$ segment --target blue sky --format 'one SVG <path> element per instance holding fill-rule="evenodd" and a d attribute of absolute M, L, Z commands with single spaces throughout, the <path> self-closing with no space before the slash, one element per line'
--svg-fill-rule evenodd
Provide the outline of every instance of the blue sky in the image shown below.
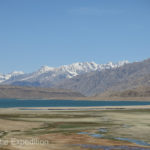
<path fill-rule="evenodd" d="M 65 64 L 69 64 L 75 62 L 95 61 L 97 63 L 106 63 L 110 61 L 115 62 L 122 60 L 137 61 L 150 57 L 150 0 L 0 0 L 0 73 L 6 73 L 15 70 L 22 70 L 26 72 L 31 72 L 43 65 L 54 66 L 55 67 Z"/>

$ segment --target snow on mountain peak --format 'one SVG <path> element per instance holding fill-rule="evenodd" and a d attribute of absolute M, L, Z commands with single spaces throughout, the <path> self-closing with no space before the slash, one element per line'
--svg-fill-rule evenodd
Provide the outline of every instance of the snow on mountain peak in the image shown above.
<path fill-rule="evenodd" d="M 46 66 L 42 66 L 38 71 L 39 73 L 43 73 L 54 70 L 54 68 L 52 67 Z"/>
<path fill-rule="evenodd" d="M 62 68 L 65 69 L 71 72 L 73 72 L 77 74 L 79 74 L 83 72 L 87 72 L 96 70 L 97 68 L 97 64 L 93 62 L 76 62 L 78 63 L 74 63 L 70 65 L 65 65 L 58 68 Z"/>
<path fill-rule="evenodd" d="M 106 64 L 101 65 L 103 66 L 103 70 L 104 69 L 117 68 L 129 63 L 129 62 L 125 60 L 126 61 L 121 61 L 117 63 L 110 62 Z"/>
<path fill-rule="evenodd" d="M 22 71 L 14 71 L 10 73 L 10 75 L 14 76 L 17 75 L 21 75 L 25 73 Z"/>
<path fill-rule="evenodd" d="M 123 60 L 125 61 L 119 61 L 118 64 L 120 66 L 122 66 L 129 63 L 129 61 L 127 60 Z"/>
<path fill-rule="evenodd" d="M 24 72 L 20 71 L 13 71 L 13 72 L 6 74 L 0 74 L 0 83 L 4 81 L 8 80 L 12 77 L 17 76 L 24 74 Z"/>
<path fill-rule="evenodd" d="M 125 64 L 130 63 L 127 61 L 122 61 L 115 64 L 115 63 L 110 62 L 106 64 L 97 64 L 94 62 L 77 62 L 69 65 L 65 65 L 55 68 L 47 66 L 43 66 L 38 70 L 34 72 L 29 74 L 25 74 L 25 75 L 18 78 L 16 76 L 24 74 L 22 71 L 15 71 L 11 73 L 6 75 L 1 75 L 0 73 L 0 82 L 3 82 L 9 80 L 10 83 L 11 77 L 14 77 L 15 75 L 15 81 L 21 81 L 38 82 L 46 82 L 50 81 L 51 83 L 56 82 L 57 82 L 63 79 L 72 78 L 76 76 L 81 74 L 90 72 L 95 71 L 102 71 L 102 70 L 115 68 L 123 66 Z M 12 81 L 14 82 L 14 78 L 11 79 L 13 79 Z"/>

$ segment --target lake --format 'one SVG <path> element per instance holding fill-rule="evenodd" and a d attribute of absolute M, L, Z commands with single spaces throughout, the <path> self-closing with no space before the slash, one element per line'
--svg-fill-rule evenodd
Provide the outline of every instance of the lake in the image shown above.
<path fill-rule="evenodd" d="M 98 106 L 129 106 L 146 105 L 150 105 L 150 102 L 142 101 L 96 101 L 80 100 L 82 101 L 76 100 L 25 100 L 7 99 L 0 99 L 0 108 L 4 108 L 19 107 L 81 107 Z"/>

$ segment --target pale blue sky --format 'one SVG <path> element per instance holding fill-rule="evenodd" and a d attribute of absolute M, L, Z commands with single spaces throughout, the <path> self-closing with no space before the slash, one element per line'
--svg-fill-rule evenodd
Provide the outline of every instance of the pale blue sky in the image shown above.
<path fill-rule="evenodd" d="M 0 73 L 6 73 L 15 70 L 22 70 L 26 72 L 31 72 L 43 65 L 53 66 L 53 67 L 76 62 L 94 61 L 97 63 L 106 63 L 110 61 L 115 62 L 122 60 L 137 61 L 150 57 L 150 0 L 0 0 Z"/>

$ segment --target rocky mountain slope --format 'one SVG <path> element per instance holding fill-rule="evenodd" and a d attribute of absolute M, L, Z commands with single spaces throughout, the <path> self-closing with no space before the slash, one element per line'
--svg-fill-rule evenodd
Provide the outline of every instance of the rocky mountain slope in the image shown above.
<path fill-rule="evenodd" d="M 78 91 L 87 96 L 92 96 L 100 94 L 107 91 L 121 91 L 134 88 L 140 86 L 150 86 L 150 59 L 148 59 L 141 62 L 137 62 L 126 64 L 121 67 L 103 70 L 104 71 L 97 71 L 80 75 L 73 78 L 72 79 L 68 79 L 60 83 L 55 87 L 59 88 L 70 89 L 76 91 Z"/>
<path fill-rule="evenodd" d="M 105 92 L 92 97 L 87 97 L 87 99 L 100 100 L 138 100 L 142 101 L 140 100 L 144 101 L 142 100 L 146 101 L 146 100 L 150 101 L 150 86 L 138 86 L 140 87 L 135 87 L 133 88 L 120 91 L 107 91 Z"/>
<path fill-rule="evenodd" d="M 118 92 L 114 92 L 109 94 L 110 97 L 150 97 L 150 86 L 142 86 L 135 88 L 126 90 L 124 91 Z"/>
<path fill-rule="evenodd" d="M 19 76 L 24 74 L 24 72 L 20 71 L 14 71 L 14 72 L 6 74 L 0 74 L 0 83 L 5 82 L 5 81 Z"/>
<path fill-rule="evenodd" d="M 114 96 L 118 97 L 127 95 L 126 97 L 130 96 L 133 97 L 149 94 L 146 90 L 142 92 L 138 87 L 150 87 L 150 59 L 148 59 L 143 61 L 131 63 L 123 62 L 116 64 L 108 63 L 110 64 L 100 65 L 93 63 L 95 62 L 89 63 L 76 63 L 71 65 L 58 67 L 59 68 L 53 68 L 45 66 L 40 68 L 39 70 L 29 74 L 22 74 L 14 76 L 1 83 L 3 84 L 18 85 L 25 86 L 29 86 L 52 87 L 56 89 L 65 89 L 70 90 L 81 93 L 86 96 L 93 97 L 97 97 L 106 96 L 110 97 Z M 41 97 L 44 97 L 44 94 L 41 94 Z M 137 88 L 137 91 L 132 90 Z M 30 92 L 28 90 L 29 94 L 30 96 Z"/>
<path fill-rule="evenodd" d="M 111 63 L 111 62 L 107 64 L 97 64 L 93 62 L 77 63 L 73 63 L 75 64 L 61 66 L 57 68 L 50 67 L 46 66 L 41 67 L 40 69 L 32 73 L 26 74 L 22 74 L 17 76 L 13 76 L 5 79 L 1 84 L 17 85 L 22 86 L 35 86 L 48 87 L 52 87 L 56 84 L 66 79 L 70 79 L 78 75 L 95 71 L 100 71 L 108 69 L 117 68 L 124 65 L 124 64 L 128 63 L 127 61 L 123 61 L 116 64 Z"/>

